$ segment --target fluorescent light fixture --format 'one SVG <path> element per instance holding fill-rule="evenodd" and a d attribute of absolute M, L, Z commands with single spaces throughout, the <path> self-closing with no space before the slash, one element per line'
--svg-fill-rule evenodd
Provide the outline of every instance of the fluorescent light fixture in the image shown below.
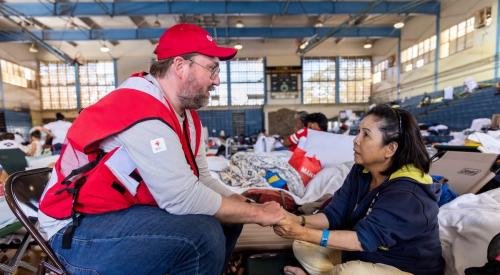
<path fill-rule="evenodd" d="M 373 47 L 371 46 L 373 46 L 371 42 L 368 41 L 364 43 L 363 48 L 365 49 L 369 49 Z"/>
<path fill-rule="evenodd" d="M 400 21 L 395 23 L 394 23 L 393 27 L 397 29 L 400 29 L 404 27 L 405 25 L 406 24 L 402 21 Z"/>

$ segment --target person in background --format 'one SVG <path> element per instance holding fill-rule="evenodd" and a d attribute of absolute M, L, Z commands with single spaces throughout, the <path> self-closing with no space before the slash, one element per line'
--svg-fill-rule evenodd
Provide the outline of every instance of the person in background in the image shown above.
<path fill-rule="evenodd" d="M 294 151 L 297 148 L 300 138 L 307 137 L 307 129 L 310 129 L 320 131 L 327 131 L 328 123 L 326 116 L 322 113 L 316 112 L 318 113 L 313 113 L 309 114 L 304 117 L 304 127 L 299 129 L 294 133 L 287 138 L 283 140 L 283 145 L 289 148 L 290 151 Z"/>
<path fill-rule="evenodd" d="M 219 47 L 207 31 L 193 24 L 178 24 L 169 28 L 160 38 L 155 50 L 157 60 L 152 63 L 149 73 L 135 73 L 117 88 L 94 104 L 84 109 L 76 119 L 68 132 L 65 147 L 55 167 L 40 203 L 38 217 L 40 230 L 70 274 L 221 274 L 235 245 L 244 223 L 254 223 L 266 226 L 276 224 L 286 215 L 278 203 L 272 202 L 264 204 L 248 203 L 246 198 L 229 190 L 210 175 L 202 133 L 202 125 L 196 110 L 207 105 L 211 93 L 219 83 L 220 61 L 229 60 L 237 54 L 236 49 Z"/>
<path fill-rule="evenodd" d="M 58 112 L 56 115 L 56 121 L 46 124 L 42 127 L 38 127 L 37 129 L 46 133 L 52 137 L 52 152 L 54 156 L 60 153 L 63 144 L 66 137 L 68 131 L 71 126 L 71 122 L 65 121 L 65 117 L 62 113 Z"/>
<path fill-rule="evenodd" d="M 308 113 L 304 111 L 298 111 L 294 116 L 295 121 L 295 125 L 293 131 L 295 132 L 302 128 L 307 127 L 306 116 L 307 118 Z"/>
<path fill-rule="evenodd" d="M 297 216 L 291 213 L 274 228 L 275 233 L 285 238 L 299 240 L 342 251 L 342 264 L 330 265 L 332 269 L 329 274 L 347 274 L 368 275 L 396 274 L 437 275 L 443 273 L 444 262 L 441 256 L 441 248 L 437 215 L 439 210 L 437 202 L 440 196 L 440 185 L 434 182 L 429 175 L 430 161 L 415 118 L 407 111 L 400 109 L 394 109 L 387 105 L 378 105 L 369 111 L 360 124 L 360 131 L 354 140 L 354 154 L 355 164 L 339 190 L 335 192 L 329 204 L 319 214 L 304 216 Z M 331 252 L 315 246 L 294 242 L 295 255 L 301 255 L 300 251 L 311 249 L 325 255 L 324 259 L 328 259 Z M 314 267 L 319 259 L 298 258 L 304 267 Z M 306 274 L 298 267 L 285 267 L 285 274 Z"/>
<path fill-rule="evenodd" d="M 15 135 L 11 133 L 7 132 L 5 133 L 3 133 L 0 138 L 0 149 L 10 149 L 19 148 L 20 144 L 15 141 Z"/>
<path fill-rule="evenodd" d="M 30 135 L 30 143 L 26 146 L 23 148 L 26 155 L 26 156 L 33 157 L 37 157 L 41 156 L 43 149 L 43 145 L 41 141 L 41 132 L 38 130 L 34 130 Z"/>

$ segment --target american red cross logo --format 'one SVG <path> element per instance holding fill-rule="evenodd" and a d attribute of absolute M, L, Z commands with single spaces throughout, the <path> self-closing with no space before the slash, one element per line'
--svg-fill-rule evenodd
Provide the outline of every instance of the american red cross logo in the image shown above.
<path fill-rule="evenodd" d="M 150 141 L 151 148 L 153 152 L 154 153 L 158 153 L 166 150 L 167 149 L 164 138 L 159 137 L 161 138 L 154 139 Z"/>

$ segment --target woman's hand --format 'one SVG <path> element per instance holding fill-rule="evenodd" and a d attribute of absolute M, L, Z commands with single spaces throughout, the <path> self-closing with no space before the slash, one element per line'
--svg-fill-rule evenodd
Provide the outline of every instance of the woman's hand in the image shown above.
<path fill-rule="evenodd" d="M 307 228 L 300 225 L 300 222 L 297 222 L 298 216 L 288 213 L 286 217 L 279 222 L 278 224 L 273 226 L 274 232 L 279 236 L 289 239 L 294 239 L 303 240 L 305 235 L 307 231 Z"/>

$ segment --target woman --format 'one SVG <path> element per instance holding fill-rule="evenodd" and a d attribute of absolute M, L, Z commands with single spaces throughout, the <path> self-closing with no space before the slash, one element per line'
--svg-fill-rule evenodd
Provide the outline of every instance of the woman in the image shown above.
<path fill-rule="evenodd" d="M 360 131 L 354 140 L 354 154 L 355 164 L 343 185 L 334 195 L 330 203 L 318 214 L 307 216 L 298 216 L 291 214 L 274 227 L 275 232 L 282 237 L 304 241 L 335 249 L 342 250 L 342 264 L 334 266 L 330 274 L 443 274 L 443 263 L 442 259 L 437 216 L 438 212 L 439 185 L 433 183 L 429 174 L 430 161 L 415 120 L 406 110 L 393 109 L 387 105 L 378 105 L 369 111 L 360 124 Z M 288 274 L 305 274 L 300 268 L 286 267 L 284 271 Z M 301 244 L 296 242 L 293 249 Z M 312 263 L 303 263 L 307 267 Z"/>

